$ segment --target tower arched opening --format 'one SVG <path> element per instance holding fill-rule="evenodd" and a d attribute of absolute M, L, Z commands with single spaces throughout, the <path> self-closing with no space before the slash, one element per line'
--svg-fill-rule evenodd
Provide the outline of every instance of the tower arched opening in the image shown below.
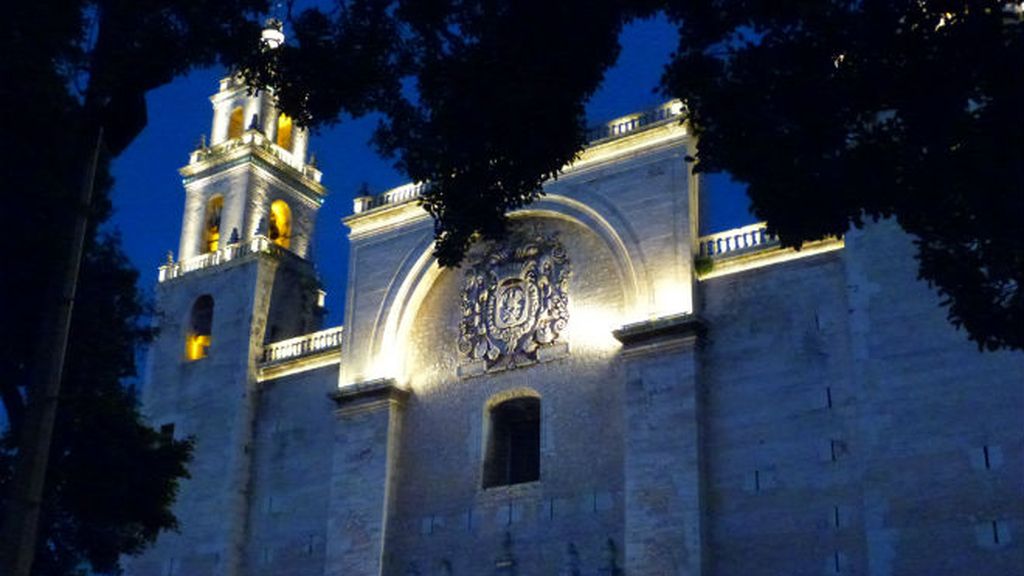
<path fill-rule="evenodd" d="M 287 249 L 290 245 L 292 220 L 291 209 L 285 201 L 279 199 L 271 203 L 269 214 L 269 219 L 268 236 L 271 241 L 279 246 Z"/>
<path fill-rule="evenodd" d="M 212 323 L 214 307 L 214 303 L 211 295 L 203 295 L 196 299 L 192 307 L 189 318 L 189 328 L 186 335 L 185 352 L 187 360 L 194 361 L 207 357 L 212 341 Z"/>
<path fill-rule="evenodd" d="M 228 135 L 228 139 L 240 138 L 244 131 L 245 125 L 244 110 L 240 105 L 231 111 L 229 118 Z"/>
<path fill-rule="evenodd" d="M 203 249 L 204 253 L 216 252 L 220 248 L 221 226 L 221 217 L 224 201 L 223 196 L 218 195 L 211 198 L 207 203 L 204 218 L 204 226 Z"/>
<path fill-rule="evenodd" d="M 277 125 L 277 131 L 276 144 L 281 147 L 291 151 L 293 146 L 293 121 L 291 117 L 286 114 L 282 113 L 278 116 Z"/>

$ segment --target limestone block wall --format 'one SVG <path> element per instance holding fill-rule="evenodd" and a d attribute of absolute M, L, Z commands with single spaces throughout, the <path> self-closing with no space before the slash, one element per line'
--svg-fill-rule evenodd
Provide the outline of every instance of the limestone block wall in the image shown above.
<path fill-rule="evenodd" d="M 350 237 L 350 255 L 347 292 L 345 301 L 346 327 L 343 337 L 343 357 L 339 384 L 346 384 L 386 376 L 384 363 L 388 361 L 381 357 L 381 337 L 376 335 L 383 330 L 388 310 L 394 305 L 394 293 L 415 264 L 430 248 L 432 240 L 432 226 L 426 213 L 413 206 L 417 219 L 402 228 L 383 235 L 376 234 Z"/>
<path fill-rule="evenodd" d="M 863 518 L 868 550 L 867 565 L 871 574 L 962 574 L 976 572 L 981 565 L 988 574 L 1017 574 L 1024 565 L 1024 501 L 1021 482 L 1024 467 L 1024 353 L 983 353 L 949 324 L 934 292 L 917 279 L 912 240 L 889 221 L 851 235 L 845 262 L 851 308 L 850 323 L 854 381 L 864 398 L 858 419 L 860 452 L 865 453 L 863 475 Z"/>
<path fill-rule="evenodd" d="M 328 395 L 336 386 L 337 364 L 260 383 L 260 394 L 255 431 L 252 446 L 253 457 L 252 478 L 244 575 L 317 576 L 324 574 L 328 501 L 331 481 L 331 456 L 333 442 L 334 406 Z"/>
<path fill-rule="evenodd" d="M 276 269 L 264 341 L 268 343 L 318 331 L 322 328 L 323 310 L 318 305 L 319 282 L 311 263 L 285 253 L 281 258 L 280 264 Z"/>
<path fill-rule="evenodd" d="M 690 144 L 688 139 L 677 133 L 673 138 L 632 153 L 614 156 L 614 161 L 599 161 L 601 148 L 590 151 L 596 157 L 589 162 L 587 157 L 545 188 L 548 195 L 527 209 L 526 213 L 533 211 L 563 213 L 581 222 L 604 239 L 612 247 L 617 266 L 623 273 L 628 292 L 626 319 L 633 321 L 675 313 L 692 311 L 692 247 L 695 232 L 696 184 L 685 160 Z"/>
<path fill-rule="evenodd" d="M 277 260 L 265 255 L 251 255 L 221 268 L 203 270 L 160 285 L 157 296 L 158 309 L 162 312 L 159 337 L 153 345 L 143 396 L 144 413 L 154 426 L 173 424 L 176 438 L 193 437 L 195 444 L 189 479 L 183 482 L 174 509 L 181 531 L 162 533 L 155 546 L 140 557 L 129 561 L 128 573 L 143 575 L 212 575 L 239 574 L 245 535 L 246 501 L 250 475 L 250 446 L 256 399 L 254 360 L 260 350 Z M 185 342 L 193 302 L 202 295 L 211 295 L 214 307 L 209 355 L 197 361 L 185 360 Z"/>
<path fill-rule="evenodd" d="M 705 398 L 705 439 L 709 573 L 714 574 L 966 574 L 984 565 L 988 574 L 1013 574 L 1024 561 L 1024 550 L 1016 536 L 1024 510 L 1020 496 L 1024 403 L 1024 359 L 1020 354 L 982 353 L 949 325 L 933 291 L 917 279 L 911 240 L 888 222 L 848 236 L 844 250 L 705 281 L 701 285 L 701 313 L 708 320 L 708 339 L 700 355 L 700 377 Z"/>
<path fill-rule="evenodd" d="M 427 575 L 446 568 L 457 574 L 492 574 L 512 562 L 519 574 L 556 574 L 570 565 L 590 573 L 611 565 L 621 566 L 624 536 L 622 375 L 615 357 L 619 344 L 610 336 L 615 319 L 621 316 L 625 298 L 610 252 L 596 235 L 579 226 L 553 218 L 516 218 L 515 226 L 559 235 L 574 271 L 569 286 L 568 354 L 560 358 L 511 370 L 465 378 L 458 375 L 461 359 L 457 351 L 464 271 L 442 272 L 423 301 L 407 341 L 409 397 L 403 414 L 394 502 L 389 521 L 384 574 L 404 574 L 407 569 Z M 525 393 L 541 397 L 541 449 L 539 482 L 483 489 L 482 482 L 489 405 Z M 488 248 L 482 244 L 470 256 L 470 261 Z"/>
<path fill-rule="evenodd" d="M 858 527 L 860 450 L 852 449 L 856 432 L 856 396 L 850 385 L 846 319 L 846 294 L 840 253 L 835 252 L 703 282 L 701 312 L 708 324 L 707 338 L 699 356 L 704 409 L 709 574 L 833 574 L 838 552 L 840 573 L 864 573 L 862 564 L 853 562 L 864 555 L 863 533 Z"/>
<path fill-rule="evenodd" d="M 701 421 L 704 411 L 698 389 L 696 358 L 697 334 L 689 334 L 667 342 L 629 347 L 623 354 L 626 370 L 624 403 L 625 435 L 624 469 L 626 510 L 624 526 L 625 548 L 625 574 L 697 575 L 703 573 L 705 525 L 702 518 L 704 493 Z"/>
<path fill-rule="evenodd" d="M 349 387 L 335 394 L 334 398 L 338 403 L 333 441 L 330 496 L 327 505 L 329 512 L 327 531 L 329 539 L 327 546 L 325 576 L 344 576 L 356 574 L 381 574 L 386 561 L 384 543 L 391 528 L 390 511 L 398 463 L 397 447 L 402 428 L 403 400 L 407 393 L 396 388 L 391 380 L 379 380 Z"/>

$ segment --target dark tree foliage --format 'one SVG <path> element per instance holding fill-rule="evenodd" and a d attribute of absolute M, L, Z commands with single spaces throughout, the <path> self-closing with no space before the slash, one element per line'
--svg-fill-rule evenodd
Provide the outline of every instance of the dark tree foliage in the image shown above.
<path fill-rule="evenodd" d="M 829 235 L 841 235 L 867 218 L 894 217 L 917 241 L 920 276 L 939 289 L 952 322 L 962 327 L 983 348 L 1024 348 L 1024 239 L 1019 230 L 1024 210 L 1024 62 L 1024 25 L 997 1 L 848 0 L 825 2 L 683 2 L 669 14 L 681 23 L 679 49 L 665 76 L 664 90 L 687 101 L 700 140 L 698 170 L 727 171 L 748 184 L 753 211 L 790 246 Z"/>
<path fill-rule="evenodd" d="M 265 0 L 220 0 L 214 3 L 185 0 L 38 0 L 9 5 L 6 34 L 0 35 L 0 109 L 5 111 L 2 157 L 5 191 L 0 286 L 0 393 L 7 430 L 0 451 L 0 498 L 6 496 L 14 457 L 21 443 L 26 405 L 43 370 L 38 361 L 59 298 L 62 270 L 68 265 L 74 216 L 86 211 L 90 216 L 44 496 L 39 543 L 33 575 L 78 574 L 87 567 L 96 573 L 116 573 L 118 555 L 138 553 L 162 531 L 176 527 L 170 507 L 191 452 L 190 442 L 168 440 L 142 422 L 133 390 L 124 386 L 122 380 L 135 374 L 136 348 L 150 337 L 135 272 L 126 261 L 116 237 L 97 233 L 97 226 L 110 215 L 108 163 L 145 124 L 144 93 L 197 66 L 242 60 L 247 50 L 258 49 L 259 14 L 267 8 Z M 102 126 L 103 132 L 92 205 L 79 206 L 77 199 Z"/>
<path fill-rule="evenodd" d="M 187 477 L 186 464 L 191 454 L 191 441 L 165 438 L 141 421 L 134 390 L 121 385 L 122 378 L 135 376 L 135 347 L 151 338 L 151 330 L 141 324 L 145 310 L 136 286 L 138 273 L 127 262 L 116 237 L 103 235 L 90 244 L 82 271 L 59 413 L 53 442 L 42 517 L 43 535 L 39 543 L 33 573 L 43 575 L 75 574 L 86 561 L 95 573 L 116 573 L 119 555 L 139 552 L 163 530 L 176 528 L 176 520 L 170 511 L 180 479 Z M 6 439 L 8 449 L 14 448 L 13 436 Z"/>
<path fill-rule="evenodd" d="M 422 204 L 435 217 L 436 255 L 442 265 L 457 265 L 474 236 L 500 236 L 507 212 L 539 197 L 542 183 L 575 158 L 585 144 L 584 105 L 618 55 L 618 34 L 626 22 L 662 11 L 679 28 L 679 48 L 667 64 L 660 91 L 685 102 L 698 139 L 697 171 L 727 171 L 748 185 L 753 210 L 789 246 L 845 232 L 871 218 L 893 217 L 917 239 L 920 276 L 940 290 L 952 321 L 984 348 L 1024 349 L 1024 238 L 1017 223 L 1024 214 L 1023 24 L 1003 0 L 823 0 L 805 3 L 758 0 L 619 1 L 607 0 L 553 2 L 494 0 L 347 0 L 329 14 L 308 10 L 295 18 L 292 45 L 246 67 L 246 75 L 258 86 L 291 77 L 278 94 L 284 108 L 310 126 L 335 122 L 339 115 L 384 114 L 375 142 L 413 180 L 431 182 Z"/>

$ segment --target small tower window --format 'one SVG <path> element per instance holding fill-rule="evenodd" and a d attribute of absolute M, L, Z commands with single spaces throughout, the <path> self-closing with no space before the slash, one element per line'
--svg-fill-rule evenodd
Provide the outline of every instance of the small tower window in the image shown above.
<path fill-rule="evenodd" d="M 207 357 L 211 343 L 212 321 L 214 304 L 211 295 L 202 295 L 193 304 L 189 320 L 189 329 L 186 336 L 186 358 L 190 361 L 198 360 Z"/>
<path fill-rule="evenodd" d="M 293 121 L 291 117 L 283 113 L 279 115 L 277 123 L 277 136 L 276 141 L 277 145 L 290 151 L 292 150 L 293 142 Z"/>
<path fill-rule="evenodd" d="M 530 482 L 540 480 L 540 399 L 533 397 L 519 397 L 498 404 L 490 410 L 490 429 L 483 475 L 483 487 L 486 488 Z"/>
<path fill-rule="evenodd" d="M 240 138 L 245 129 L 244 122 L 245 121 L 243 108 L 239 106 L 234 108 L 231 112 L 229 119 L 228 134 L 228 139 Z"/>
<path fill-rule="evenodd" d="M 221 215 L 223 207 L 223 196 L 218 195 L 210 199 L 207 203 L 204 220 L 204 231 L 203 252 L 205 253 L 218 251 L 220 244 Z"/>
<path fill-rule="evenodd" d="M 290 247 L 291 229 L 291 210 L 287 203 L 282 200 L 276 200 L 270 205 L 268 235 L 270 240 L 281 247 L 286 248 Z"/>

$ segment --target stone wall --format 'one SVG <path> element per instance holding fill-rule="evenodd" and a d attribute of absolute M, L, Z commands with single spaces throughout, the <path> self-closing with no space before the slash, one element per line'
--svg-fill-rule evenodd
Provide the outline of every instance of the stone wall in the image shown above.
<path fill-rule="evenodd" d="M 556 234 L 564 246 L 572 271 L 569 287 L 569 326 L 564 336 L 569 351 L 561 357 L 515 369 L 459 377 L 460 365 L 468 362 L 458 351 L 465 271 L 447 271 L 438 278 L 424 300 L 406 344 L 410 396 L 404 411 L 393 518 L 389 530 L 385 574 L 401 574 L 408 570 L 430 575 L 444 567 L 457 574 L 493 574 L 514 564 L 518 574 L 555 574 L 573 564 L 587 573 L 609 565 L 609 543 L 618 550 L 612 557 L 620 562 L 623 543 L 623 463 L 622 376 L 614 358 L 618 345 L 610 336 L 611 326 L 601 328 L 587 322 L 620 316 L 625 300 L 609 251 L 593 233 L 560 219 L 516 219 L 515 230 L 538 230 L 542 235 Z M 542 404 L 540 482 L 482 489 L 482 473 L 488 422 L 488 408 L 497 401 L 523 394 L 538 395 Z M 468 257 L 467 266 L 488 251 L 489 245 L 481 245 Z"/>
<path fill-rule="evenodd" d="M 129 574 L 169 576 L 239 574 L 245 537 L 245 523 L 250 473 L 250 447 L 256 400 L 254 364 L 261 347 L 277 263 L 275 258 L 256 253 L 217 269 L 200 270 L 186 277 L 161 284 L 157 294 L 157 304 L 163 314 L 158 337 L 152 346 L 143 401 L 144 412 L 155 427 L 173 423 L 176 438 L 194 438 L 193 459 L 189 466 L 191 479 L 183 481 L 174 509 L 181 531 L 162 533 L 155 547 L 129 563 Z M 192 362 L 185 359 L 185 343 L 192 303 L 205 293 L 213 297 L 214 307 L 209 356 Z"/>
<path fill-rule="evenodd" d="M 158 296 L 165 315 L 148 376 L 144 404 L 156 425 L 174 421 L 177 434 L 197 436 L 196 458 L 177 505 L 183 533 L 166 535 L 131 567 L 130 574 L 363 575 L 810 575 L 833 574 L 907 575 L 1016 574 L 1024 563 L 1024 429 L 1024 355 L 981 352 L 950 326 L 934 292 L 917 279 L 912 242 L 887 221 L 847 235 L 845 247 L 760 266 L 753 253 L 697 283 L 693 269 L 697 188 L 684 160 L 691 145 L 683 127 L 669 124 L 593 147 L 535 203 L 512 214 L 509 244 L 477 243 L 460 269 L 440 270 L 431 258 L 432 223 L 414 203 L 379 206 L 347 218 L 352 242 L 341 363 L 290 374 L 256 384 L 256 360 L 264 342 L 318 329 L 310 267 L 280 256 L 251 255 L 164 283 Z M 540 480 L 483 488 L 491 406 L 522 395 L 540 399 Z M 184 331 L 192 301 L 208 292 L 216 302 L 211 354 L 201 361 L 183 362 Z M 474 277 L 515 254 L 517 266 L 533 258 L 535 293 L 518 309 L 511 287 L 527 277 L 504 270 L 485 282 Z M 249 218 L 270 200 L 266 185 L 228 171 L 223 185 L 249 189 Z M 516 332 L 525 314 L 547 314 L 539 332 Z M 194 236 L 196 207 L 190 199 L 184 234 Z M 565 311 L 549 308 L 567 296 Z"/>
<path fill-rule="evenodd" d="M 260 383 L 260 397 L 252 449 L 254 461 L 248 523 L 246 564 L 243 574 L 254 576 L 323 575 L 326 546 L 327 503 L 329 496 L 332 469 L 330 456 L 333 446 L 334 404 L 328 396 L 335 388 L 337 364 Z"/>
<path fill-rule="evenodd" d="M 705 424 L 710 574 L 967 574 L 984 565 L 987 574 L 1011 574 L 1024 563 L 1024 551 L 1016 535 L 1024 515 L 1020 495 L 1024 360 L 1019 353 L 982 353 L 949 325 L 935 293 L 917 279 L 911 241 L 893 225 L 886 223 L 850 235 L 844 250 L 702 282 L 702 310 L 710 328 L 699 367 L 706 400 Z"/>

